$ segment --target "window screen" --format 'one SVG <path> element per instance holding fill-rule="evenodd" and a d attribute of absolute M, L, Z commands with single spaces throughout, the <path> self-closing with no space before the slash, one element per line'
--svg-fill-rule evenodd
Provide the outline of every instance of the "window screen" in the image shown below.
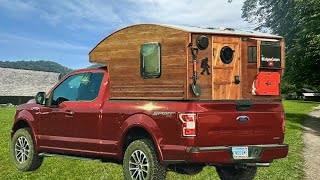
<path fill-rule="evenodd" d="M 161 51 L 160 44 L 158 43 L 146 43 L 141 45 L 140 53 L 141 63 L 141 77 L 144 78 L 159 78 L 161 74 Z"/>
<path fill-rule="evenodd" d="M 249 46 L 248 49 L 248 63 L 257 63 L 257 46 Z"/>

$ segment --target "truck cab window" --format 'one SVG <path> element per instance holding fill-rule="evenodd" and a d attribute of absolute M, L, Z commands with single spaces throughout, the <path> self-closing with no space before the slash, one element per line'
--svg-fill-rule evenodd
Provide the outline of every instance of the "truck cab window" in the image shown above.
<path fill-rule="evenodd" d="M 257 46 L 249 46 L 248 49 L 248 63 L 257 63 Z"/>
<path fill-rule="evenodd" d="M 104 73 L 91 73 L 89 74 L 88 75 L 88 79 L 84 84 L 83 81 L 80 85 L 79 90 L 79 95 L 77 99 L 79 101 L 89 101 L 93 100 L 97 98 L 99 93 L 100 87 L 103 77 Z"/>
<path fill-rule="evenodd" d="M 159 43 L 146 43 L 141 45 L 140 54 L 140 60 L 141 64 L 140 65 L 141 77 L 144 78 L 159 78 L 161 74 L 161 48 Z"/>
<path fill-rule="evenodd" d="M 51 105 L 57 106 L 58 105 L 65 101 L 76 101 L 78 97 L 78 91 L 81 84 L 87 75 L 88 74 L 76 74 L 78 75 L 73 75 L 69 77 L 56 88 L 53 92 Z"/>

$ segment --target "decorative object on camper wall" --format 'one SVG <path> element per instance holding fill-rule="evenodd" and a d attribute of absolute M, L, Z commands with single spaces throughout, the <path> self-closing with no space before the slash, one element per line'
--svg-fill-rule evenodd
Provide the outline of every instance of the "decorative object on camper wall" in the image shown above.
<path fill-rule="evenodd" d="M 209 41 L 208 37 L 204 35 L 200 35 L 199 37 L 198 35 L 197 42 L 197 46 L 199 50 L 203 50 L 207 49 L 209 45 Z"/>
<path fill-rule="evenodd" d="M 228 46 L 225 46 L 221 49 L 220 56 L 221 59 L 224 64 L 230 64 L 232 62 L 234 55 L 234 50 Z"/>
<path fill-rule="evenodd" d="M 208 76 L 209 75 L 211 74 L 210 71 L 210 65 L 208 64 L 208 60 L 209 61 L 207 57 L 201 61 L 201 68 L 203 69 L 201 73 L 203 76 L 206 71 Z"/>
<path fill-rule="evenodd" d="M 196 83 L 198 82 L 196 82 L 198 78 L 197 71 L 197 58 L 199 49 L 197 48 L 193 48 L 191 43 L 187 46 L 190 47 L 192 54 L 192 61 L 191 61 L 193 64 L 193 74 L 192 78 L 193 82 L 192 81 L 191 87 L 195 96 L 198 97 L 201 95 L 201 87 Z"/>

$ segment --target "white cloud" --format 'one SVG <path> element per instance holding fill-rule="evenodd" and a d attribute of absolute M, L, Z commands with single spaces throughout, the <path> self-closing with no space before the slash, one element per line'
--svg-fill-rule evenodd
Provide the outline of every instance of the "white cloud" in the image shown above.
<path fill-rule="evenodd" d="M 26 13 L 32 11 L 36 10 L 35 9 L 34 5 L 31 3 L 26 1 L 12 0 L 0 0 L 0 7 L 10 11 L 13 11 L 17 13 L 17 14 L 22 13 Z"/>
<path fill-rule="evenodd" d="M 111 28 L 119 28 L 126 25 L 140 23 L 155 23 L 192 25 L 208 27 L 219 27 L 250 28 L 249 24 L 245 22 L 241 19 L 241 8 L 244 0 L 238 0 L 230 3 L 226 0 L 199 0 L 195 1 L 187 0 L 111 0 L 107 1 L 101 0 L 92 1 L 88 0 L 74 1 L 57 0 L 53 1 L 45 0 L 40 2 L 36 1 L 0 0 L 0 7 L 4 8 L 14 14 L 20 13 L 22 15 L 39 17 L 44 20 L 49 24 L 53 26 L 63 26 L 73 30 L 104 31 Z"/>
<path fill-rule="evenodd" d="M 26 46 L 37 46 L 39 47 L 44 46 L 50 48 L 68 50 L 78 50 L 87 51 L 91 48 L 89 47 L 78 45 L 61 40 L 59 41 L 40 39 L 34 39 L 14 34 L 4 33 L 0 33 L 0 37 L 1 41 L 0 42 L 3 43 L 15 42 L 20 44 L 24 44 Z"/>
<path fill-rule="evenodd" d="M 132 15 L 130 19 L 131 22 L 145 22 L 143 21 L 161 23 L 194 25 L 208 27 L 218 27 L 222 26 L 227 27 L 243 28 L 247 28 L 250 26 L 241 19 L 241 8 L 244 0 L 235 1 L 229 4 L 227 0 L 199 0 L 195 1 L 175 0 L 163 0 L 159 1 L 153 0 L 129 0 L 129 2 L 140 9 L 127 9 L 128 13 Z"/>
<path fill-rule="evenodd" d="M 94 2 L 86 0 L 78 1 L 61 1 L 61 0 L 47 5 L 41 14 L 40 17 L 48 21 L 52 25 L 63 25 L 67 27 L 76 29 L 77 28 L 92 29 L 100 24 L 120 23 L 122 21 L 115 12 L 113 12 L 112 6 L 104 1 L 94 1 Z"/>

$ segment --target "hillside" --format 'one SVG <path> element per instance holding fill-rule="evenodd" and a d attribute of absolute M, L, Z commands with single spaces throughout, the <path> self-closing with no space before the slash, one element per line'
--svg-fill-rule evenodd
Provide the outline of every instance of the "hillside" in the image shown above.
<path fill-rule="evenodd" d="M 59 64 L 55 62 L 51 61 L 39 60 L 41 61 L 0 61 L 0 67 L 4 68 L 8 68 L 21 69 L 38 71 L 53 72 L 60 73 L 60 77 L 62 77 L 71 71 L 73 70 Z"/>

